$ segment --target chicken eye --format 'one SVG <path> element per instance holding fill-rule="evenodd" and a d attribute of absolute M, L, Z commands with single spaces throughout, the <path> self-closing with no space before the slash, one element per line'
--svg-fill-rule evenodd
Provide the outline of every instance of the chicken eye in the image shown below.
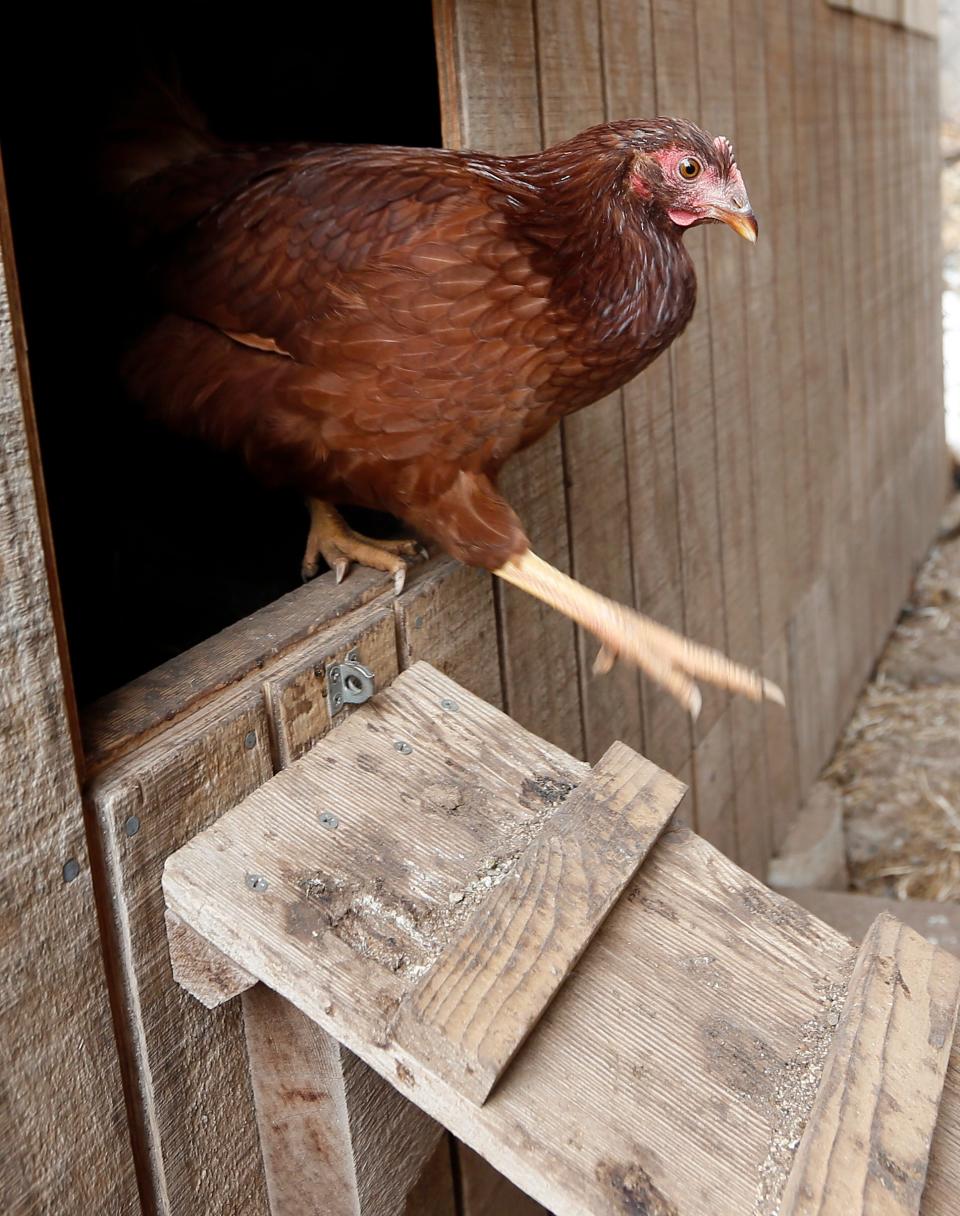
<path fill-rule="evenodd" d="M 691 157 L 686 157 L 680 161 L 677 168 L 681 177 L 686 180 L 693 180 L 699 176 L 702 170 L 702 167 L 699 161 Z"/>

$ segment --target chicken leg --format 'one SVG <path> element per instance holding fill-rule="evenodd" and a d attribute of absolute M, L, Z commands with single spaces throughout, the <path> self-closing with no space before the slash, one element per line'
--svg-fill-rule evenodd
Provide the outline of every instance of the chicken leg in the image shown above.
<path fill-rule="evenodd" d="M 634 610 L 621 605 L 585 587 L 541 559 L 528 549 L 494 570 L 496 575 L 553 607 L 598 637 L 602 646 L 595 665 L 595 671 L 609 671 L 618 656 L 634 663 L 671 693 L 696 719 L 701 705 L 701 696 L 693 678 L 698 677 L 757 701 L 768 700 L 784 705 L 783 693 L 777 686 L 757 673 L 734 662 L 715 650 L 689 640 Z"/>
<path fill-rule="evenodd" d="M 310 525 L 301 571 L 304 582 L 316 575 L 321 556 L 334 572 L 338 584 L 343 580 L 352 562 L 393 574 L 395 593 L 399 595 L 404 585 L 407 566 L 403 558 L 417 556 L 421 551 L 417 542 L 408 539 L 386 540 L 371 538 L 356 533 L 347 525 L 335 508 L 321 499 L 311 498 L 308 502 Z"/>

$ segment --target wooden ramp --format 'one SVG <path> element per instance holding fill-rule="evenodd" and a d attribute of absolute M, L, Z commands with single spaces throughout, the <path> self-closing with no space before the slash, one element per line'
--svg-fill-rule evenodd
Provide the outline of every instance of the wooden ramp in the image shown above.
<path fill-rule="evenodd" d="M 954 1201 L 956 1110 L 942 1101 L 960 1000 L 960 962 L 887 916 L 878 920 L 860 949 L 798 906 L 770 891 L 681 824 L 683 785 L 619 743 L 592 770 L 528 732 L 422 662 L 404 673 L 311 750 L 168 859 L 164 875 L 172 960 L 178 980 L 210 1007 L 262 983 L 244 998 L 260 1132 L 273 1212 L 400 1213 L 389 1183 L 403 1168 L 396 1136 L 369 1132 L 400 1094 L 446 1127 L 535 1199 L 556 1213 L 644 1213 L 648 1216 L 713 1216 L 949 1212 Z M 352 1150 L 337 1156 L 324 1129 L 343 1124 L 350 1070 L 336 1072 L 339 1097 L 325 1081 L 340 1043 L 373 1069 L 364 1119 L 349 1119 Z M 294 1120 L 280 1099 L 311 1075 L 319 1108 Z M 937 1166 L 923 1195 L 933 1141 Z M 958 1092 L 951 1069 L 946 1096 Z"/>

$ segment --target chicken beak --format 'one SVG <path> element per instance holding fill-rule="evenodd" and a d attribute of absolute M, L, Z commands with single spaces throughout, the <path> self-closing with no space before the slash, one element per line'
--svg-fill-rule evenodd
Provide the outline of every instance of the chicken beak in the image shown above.
<path fill-rule="evenodd" d="M 756 243 L 758 236 L 758 223 L 750 207 L 743 209 L 717 209 L 716 218 L 725 223 L 741 236 L 752 244 Z"/>

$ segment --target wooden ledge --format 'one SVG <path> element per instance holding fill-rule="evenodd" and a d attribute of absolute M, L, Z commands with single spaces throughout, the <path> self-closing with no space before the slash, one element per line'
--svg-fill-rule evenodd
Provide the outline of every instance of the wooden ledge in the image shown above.
<path fill-rule="evenodd" d="M 315 1003 L 318 990 L 327 993 L 324 1028 L 340 1038 L 359 1029 L 369 1040 L 395 1045 L 404 1070 L 427 1070 L 476 1103 L 484 1101 L 672 815 L 684 786 L 620 743 L 614 745 L 592 772 L 571 771 L 569 760 L 425 664 L 417 664 L 301 760 L 279 774 L 166 862 L 164 888 L 177 937 L 172 940 L 178 980 L 208 1005 L 215 997 L 209 975 L 228 978 L 219 990 L 227 998 L 258 977 L 302 1007 Z M 184 926 L 211 947 L 217 967 L 182 962 Z"/>
<path fill-rule="evenodd" d="M 885 913 L 876 918 L 859 951 L 839 1024 L 780 1207 L 781 1216 L 906 1216 L 920 1212 L 929 1155 L 955 1031 L 960 997 L 960 961 Z"/>

